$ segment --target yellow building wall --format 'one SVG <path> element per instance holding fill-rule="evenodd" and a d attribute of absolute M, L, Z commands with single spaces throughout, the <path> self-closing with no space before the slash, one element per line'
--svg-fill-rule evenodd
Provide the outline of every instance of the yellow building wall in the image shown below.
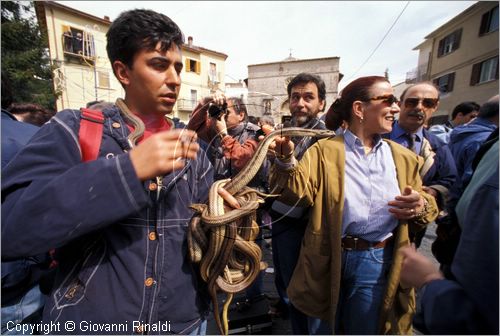
<path fill-rule="evenodd" d="M 202 98 L 210 96 L 213 91 L 216 87 L 209 85 L 209 79 L 210 63 L 215 63 L 216 65 L 217 77 L 220 82 L 217 86 L 222 92 L 225 86 L 224 82 L 225 70 L 225 57 L 210 53 L 199 53 L 183 48 L 182 53 L 182 58 L 184 66 L 181 76 L 182 83 L 177 103 L 174 110 L 174 115 L 184 122 L 187 122 L 192 111 L 197 104 Z M 186 66 L 186 59 L 192 59 L 200 62 L 199 74 L 195 72 L 188 72 Z M 192 100 L 191 90 L 196 90 L 196 99 Z"/>
<path fill-rule="evenodd" d="M 54 71 L 55 89 L 60 90 L 62 94 L 57 101 L 57 106 L 58 110 L 69 108 L 77 109 L 81 107 L 85 107 L 86 103 L 95 100 L 102 100 L 113 102 L 119 97 L 123 97 L 124 92 L 121 86 L 114 76 L 112 70 L 106 51 L 106 33 L 109 26 L 97 21 L 93 22 L 86 19 L 59 9 L 47 6 L 45 9 L 49 44 L 50 48 L 51 58 L 56 60 L 57 69 Z M 68 26 L 93 34 L 96 58 L 94 64 L 81 58 L 79 62 L 68 62 L 68 58 L 64 55 L 63 42 L 63 37 L 64 28 Z M 109 88 L 104 88 L 99 85 L 98 76 L 98 72 L 107 73 L 109 78 Z M 71 58 L 75 60 L 78 58 Z"/>

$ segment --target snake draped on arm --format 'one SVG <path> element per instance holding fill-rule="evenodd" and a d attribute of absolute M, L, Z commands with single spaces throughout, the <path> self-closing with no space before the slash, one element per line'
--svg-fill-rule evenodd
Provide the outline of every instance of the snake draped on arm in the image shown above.
<path fill-rule="evenodd" d="M 244 290 L 251 285 L 261 270 L 265 269 L 267 265 L 261 261 L 262 257 L 262 252 L 260 248 L 254 241 L 258 234 L 259 228 L 256 222 L 256 211 L 264 197 L 279 195 L 266 195 L 246 186 L 257 173 L 266 157 L 269 146 L 277 136 L 287 136 L 331 137 L 335 135 L 333 131 L 298 128 L 284 128 L 272 132 L 261 141 L 253 157 L 241 171 L 231 179 L 219 180 L 214 182 L 210 189 L 207 204 L 193 204 L 189 207 L 195 210 L 195 214 L 190 222 L 188 232 L 188 246 L 190 259 L 194 263 L 200 263 L 201 278 L 206 282 L 213 303 L 214 315 L 216 322 L 221 334 L 228 334 L 227 311 L 233 294 Z M 225 292 L 227 296 L 222 315 L 222 322 L 219 313 L 217 297 L 217 291 Z M 235 198 L 241 207 L 234 209 L 224 203 L 224 190 Z"/>

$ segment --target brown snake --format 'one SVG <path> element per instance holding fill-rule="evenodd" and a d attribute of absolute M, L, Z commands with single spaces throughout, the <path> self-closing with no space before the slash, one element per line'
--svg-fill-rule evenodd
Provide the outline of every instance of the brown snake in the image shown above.
<path fill-rule="evenodd" d="M 274 131 L 265 137 L 260 143 L 253 157 L 241 171 L 231 179 L 215 181 L 210 190 L 207 204 L 194 204 L 190 206 L 196 212 L 190 223 L 188 233 L 188 243 L 190 259 L 195 263 L 200 263 L 200 272 L 203 279 L 208 285 L 208 289 L 212 299 L 215 319 L 221 334 L 228 334 L 227 310 L 233 294 L 245 290 L 255 279 L 261 270 L 267 267 L 261 260 L 262 256 L 261 248 L 254 242 L 260 228 L 255 221 L 257 208 L 263 201 L 262 197 L 266 196 L 246 186 L 253 178 L 260 168 L 267 154 L 268 148 L 277 136 L 297 136 L 326 137 L 335 136 L 334 132 L 326 130 L 315 130 L 299 128 L 286 128 Z M 224 205 L 224 199 L 220 196 L 219 192 L 222 187 L 238 201 L 240 208 L 234 209 Z M 223 310 L 223 324 L 220 318 L 217 297 L 218 290 L 227 293 L 226 303 Z"/>

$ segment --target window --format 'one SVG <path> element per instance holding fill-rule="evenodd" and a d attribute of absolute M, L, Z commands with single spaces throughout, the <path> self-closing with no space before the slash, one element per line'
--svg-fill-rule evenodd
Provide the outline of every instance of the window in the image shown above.
<path fill-rule="evenodd" d="M 472 68 L 471 80 L 470 85 L 474 85 L 489 81 L 494 80 L 499 78 L 498 56 L 494 56 L 496 57 L 491 58 L 479 63 L 474 64 Z"/>
<path fill-rule="evenodd" d="M 484 14 L 482 16 L 480 28 L 479 35 L 483 35 L 490 32 L 498 30 L 499 26 L 499 6 L 497 6 L 492 9 Z"/>
<path fill-rule="evenodd" d="M 194 107 L 198 98 L 197 97 L 197 90 L 193 90 L 193 89 L 190 91 L 191 95 L 191 103 L 193 107 Z"/>
<path fill-rule="evenodd" d="M 93 35 L 85 31 L 67 25 L 63 25 L 63 33 L 62 37 L 63 41 L 63 49 L 65 54 L 73 54 L 78 55 L 89 58 L 95 58 L 95 48 L 94 39 Z"/>
<path fill-rule="evenodd" d="M 272 108 L 272 99 L 265 99 L 263 100 L 264 110 L 264 115 L 272 114 L 271 110 Z"/>
<path fill-rule="evenodd" d="M 192 59 L 186 58 L 185 62 L 185 66 L 186 72 L 194 72 L 198 74 L 200 73 L 200 62 L 196 60 Z"/>
<path fill-rule="evenodd" d="M 433 83 L 437 86 L 438 86 L 441 93 L 447 93 L 453 91 L 455 73 L 449 73 L 449 74 L 439 77 L 433 80 Z"/>
<path fill-rule="evenodd" d="M 110 88 L 110 77 L 108 72 L 98 71 L 97 70 L 98 80 L 98 87 L 103 88 Z"/>
<path fill-rule="evenodd" d="M 214 63 L 210 63 L 209 77 L 209 81 L 214 84 L 219 82 L 217 75 L 217 71 L 216 64 Z"/>
<path fill-rule="evenodd" d="M 460 41 L 462 32 L 462 28 L 460 28 L 439 41 L 438 53 L 438 57 L 448 54 L 458 49 L 460 45 Z"/>

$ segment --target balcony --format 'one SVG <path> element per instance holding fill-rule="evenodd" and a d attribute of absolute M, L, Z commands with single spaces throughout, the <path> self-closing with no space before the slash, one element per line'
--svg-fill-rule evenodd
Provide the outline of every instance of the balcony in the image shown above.
<path fill-rule="evenodd" d="M 406 78 L 405 83 L 410 84 L 415 83 L 423 81 L 428 81 L 430 77 L 428 73 L 428 63 L 425 63 L 417 67 L 406 73 Z"/>
<path fill-rule="evenodd" d="M 95 50 L 94 39 L 92 35 L 84 32 L 79 32 L 74 34 L 70 31 L 65 31 L 62 36 L 62 42 L 64 54 L 70 60 L 84 61 L 93 65 L 95 60 Z"/>
<path fill-rule="evenodd" d="M 180 111 L 191 111 L 196 107 L 197 103 L 195 100 L 181 98 L 177 100 L 177 109 Z"/>

